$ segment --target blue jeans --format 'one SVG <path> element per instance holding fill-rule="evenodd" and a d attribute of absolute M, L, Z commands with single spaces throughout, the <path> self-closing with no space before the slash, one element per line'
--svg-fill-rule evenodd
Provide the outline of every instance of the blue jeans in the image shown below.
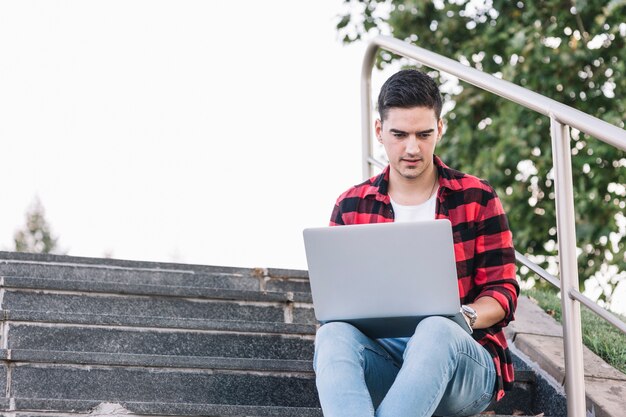
<path fill-rule="evenodd" d="M 314 365 L 317 387 L 324 417 L 378 417 L 465 416 L 480 413 L 490 404 L 494 392 L 496 377 L 494 363 L 489 353 L 458 325 L 449 319 L 438 317 L 430 317 L 421 321 L 411 338 L 370 339 L 350 324 L 339 322 L 328 323 L 320 327 L 316 335 Z"/>

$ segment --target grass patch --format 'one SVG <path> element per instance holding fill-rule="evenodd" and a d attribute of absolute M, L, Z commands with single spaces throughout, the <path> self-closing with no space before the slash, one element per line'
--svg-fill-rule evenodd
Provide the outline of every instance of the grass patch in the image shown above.
<path fill-rule="evenodd" d="M 584 344 L 591 350 L 609 364 L 623 373 L 626 373 L 626 335 L 586 308 L 585 306 L 581 306 L 582 335 Z M 539 306 L 558 321 L 561 322 L 561 301 L 558 297 L 556 291 L 540 289 L 522 290 L 522 294 L 536 300 Z M 615 315 L 623 321 L 626 321 L 626 316 Z"/>

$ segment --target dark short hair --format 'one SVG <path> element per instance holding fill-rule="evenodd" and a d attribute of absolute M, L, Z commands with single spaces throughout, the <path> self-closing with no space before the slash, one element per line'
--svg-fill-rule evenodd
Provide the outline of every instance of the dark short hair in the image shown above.
<path fill-rule="evenodd" d="M 378 98 L 378 109 L 381 121 L 384 121 L 390 108 L 400 108 L 423 107 L 429 108 L 434 110 L 437 119 L 441 118 L 442 104 L 442 98 L 438 87 L 434 80 L 428 75 L 420 71 L 413 69 L 408 69 L 399 71 L 386 80 L 381 89 Z"/>

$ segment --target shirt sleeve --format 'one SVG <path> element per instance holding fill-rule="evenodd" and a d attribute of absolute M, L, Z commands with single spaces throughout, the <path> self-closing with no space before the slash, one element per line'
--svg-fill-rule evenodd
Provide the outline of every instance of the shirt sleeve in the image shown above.
<path fill-rule="evenodd" d="M 339 198 L 335 204 L 332 212 L 329 224 L 329 226 L 333 226 L 344 225 L 341 206 L 341 198 Z"/>
<path fill-rule="evenodd" d="M 519 293 L 519 285 L 516 278 L 515 255 L 511 233 L 506 215 L 495 190 L 491 189 L 491 195 L 484 203 L 480 211 L 476 222 L 475 263 L 476 267 L 474 277 L 474 281 L 482 287 L 476 299 L 486 296 L 490 296 L 499 302 L 505 312 L 505 318 L 500 322 L 495 324 L 494 327 L 504 327 L 513 320 Z"/>

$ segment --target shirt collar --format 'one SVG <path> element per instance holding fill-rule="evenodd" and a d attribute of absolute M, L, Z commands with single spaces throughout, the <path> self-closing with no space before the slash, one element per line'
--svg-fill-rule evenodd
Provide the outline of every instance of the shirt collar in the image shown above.
<path fill-rule="evenodd" d="M 378 200 L 385 203 L 389 203 L 390 201 L 388 194 L 389 179 L 390 165 L 387 165 L 380 174 L 370 179 L 369 183 L 364 191 L 364 196 L 374 196 Z M 458 179 L 460 173 L 449 168 L 438 156 L 434 155 L 433 160 L 438 172 L 438 180 L 440 188 L 446 188 L 455 191 L 462 189 Z"/>
<path fill-rule="evenodd" d="M 440 188 L 447 188 L 453 191 L 457 191 L 463 188 L 458 180 L 461 177 L 465 175 L 448 167 L 439 157 L 435 155 L 434 160 L 435 165 L 438 171 L 438 180 Z"/>

